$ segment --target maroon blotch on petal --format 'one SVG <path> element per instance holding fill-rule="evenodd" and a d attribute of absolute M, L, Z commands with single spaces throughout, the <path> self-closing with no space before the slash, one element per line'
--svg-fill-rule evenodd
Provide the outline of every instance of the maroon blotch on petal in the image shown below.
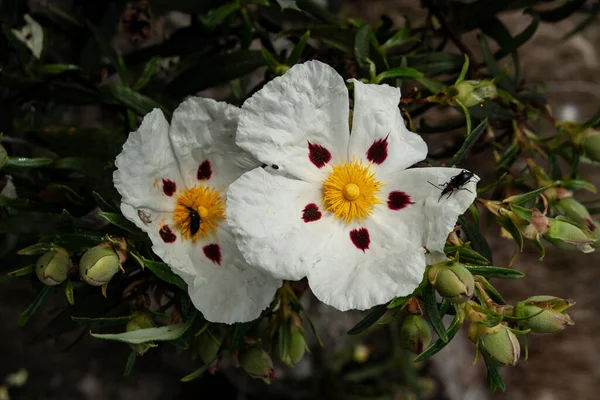
<path fill-rule="evenodd" d="M 319 220 L 322 216 L 322 214 L 319 209 L 317 205 L 313 203 L 309 203 L 311 204 L 307 204 L 303 210 L 302 217 L 305 223 L 311 222 Z"/>
<path fill-rule="evenodd" d="M 373 163 L 377 164 L 381 164 L 387 159 L 388 153 L 388 144 L 387 139 L 388 141 L 389 133 L 385 138 L 376 140 L 371 146 L 368 150 L 366 155 L 368 160 Z"/>
<path fill-rule="evenodd" d="M 409 195 L 404 192 L 400 191 L 393 191 L 389 193 L 388 198 L 387 204 L 389 209 L 394 210 L 400 210 L 411 204 L 415 204 L 414 203 Z"/>
<path fill-rule="evenodd" d="M 321 168 L 327 164 L 331 159 L 331 153 L 324 147 L 320 145 L 308 142 L 309 154 L 309 159 L 317 168 Z"/>
<path fill-rule="evenodd" d="M 172 196 L 176 191 L 176 184 L 174 181 L 167 179 L 162 179 L 163 188 L 163 192 L 168 196 Z"/>
<path fill-rule="evenodd" d="M 353 229 L 350 233 L 350 238 L 352 242 L 358 249 L 363 251 L 364 253 L 366 249 L 369 249 L 370 241 L 370 236 L 368 230 L 365 228 L 361 228 L 357 229 Z"/>
<path fill-rule="evenodd" d="M 166 243 L 174 243 L 177 237 L 173 232 L 168 225 L 162 225 L 159 231 L 159 234 L 162 240 Z"/>
<path fill-rule="evenodd" d="M 203 249 L 204 255 L 215 264 L 221 265 L 222 256 L 220 246 L 215 243 L 204 246 Z"/>
<path fill-rule="evenodd" d="M 199 165 L 197 173 L 197 179 L 200 180 L 209 180 L 212 174 L 212 170 L 210 161 L 206 160 Z"/>

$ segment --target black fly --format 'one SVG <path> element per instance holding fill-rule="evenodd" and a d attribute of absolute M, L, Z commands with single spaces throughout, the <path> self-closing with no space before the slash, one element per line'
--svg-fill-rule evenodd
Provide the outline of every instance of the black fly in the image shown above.
<path fill-rule="evenodd" d="M 466 190 L 472 192 L 466 188 L 461 187 L 465 185 L 474 177 L 474 173 L 463 169 L 460 173 L 450 179 L 450 181 L 443 184 L 442 183 L 442 187 L 436 185 L 428 181 L 431 185 L 441 190 L 442 190 L 441 194 L 438 200 L 438 203 L 444 195 L 448 193 L 448 199 L 455 190 Z"/>
<path fill-rule="evenodd" d="M 185 207 L 187 208 L 189 212 L 190 222 L 190 232 L 192 236 L 196 234 L 199 230 L 200 228 L 201 218 L 198 212 L 194 209 L 190 207 Z"/>

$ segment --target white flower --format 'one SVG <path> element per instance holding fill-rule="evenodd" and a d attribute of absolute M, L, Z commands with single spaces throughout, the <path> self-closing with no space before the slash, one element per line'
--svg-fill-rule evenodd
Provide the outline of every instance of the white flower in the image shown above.
<path fill-rule="evenodd" d="M 187 282 L 192 302 L 209 321 L 225 323 L 246 322 L 257 318 L 269 304 L 281 282 L 247 264 L 238 249 L 226 221 L 225 191 L 230 183 L 259 164 L 235 145 L 234 137 L 240 111 L 236 107 L 209 99 L 191 98 L 182 103 L 175 111 L 170 126 L 158 108 L 146 115 L 138 131 L 131 133 L 115 163 L 118 169 L 114 174 L 114 185 L 122 196 L 121 210 L 127 218 L 148 234 L 153 244 L 153 251 Z"/>
<path fill-rule="evenodd" d="M 405 129 L 399 109 L 400 90 L 386 85 L 370 85 L 354 80 L 354 105 L 351 136 L 349 130 L 349 98 L 344 80 L 330 67 L 315 60 L 292 67 L 283 77 L 276 78 L 245 102 L 240 115 L 236 142 L 258 159 L 277 170 L 276 174 L 258 168 L 243 175 L 228 190 L 228 222 L 247 261 L 279 278 L 294 280 L 307 276 L 311 289 L 320 300 L 341 310 L 364 309 L 387 302 L 395 296 L 410 295 L 422 281 L 426 265 L 426 250 L 443 259 L 444 244 L 457 219 L 475 199 L 476 176 L 440 198 L 442 186 L 462 171 L 454 168 L 406 168 L 426 157 L 427 147 L 421 137 Z"/>
<path fill-rule="evenodd" d="M 43 29 L 39 23 L 32 18 L 29 14 L 25 14 L 24 17 L 26 24 L 19 30 L 13 29 L 11 30 L 17 39 L 25 44 L 33 54 L 35 58 L 40 59 L 43 47 L 44 33 Z"/>

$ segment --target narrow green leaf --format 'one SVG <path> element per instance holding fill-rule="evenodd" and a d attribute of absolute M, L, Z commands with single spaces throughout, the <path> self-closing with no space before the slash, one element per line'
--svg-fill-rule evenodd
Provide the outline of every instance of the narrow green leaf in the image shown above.
<path fill-rule="evenodd" d="M 65 295 L 70 305 L 74 305 L 75 301 L 72 282 L 69 278 L 66 282 L 65 287 Z"/>
<path fill-rule="evenodd" d="M 299 60 L 306 46 L 307 42 L 310 37 L 311 32 L 308 29 L 300 38 L 299 42 L 296 45 L 290 54 L 286 62 L 287 65 L 292 66 L 296 64 Z"/>
<path fill-rule="evenodd" d="M 323 341 L 322 340 L 313 322 L 308 314 L 303 310 L 306 319 L 309 323 L 310 328 L 312 332 L 315 337 L 317 343 L 320 347 L 324 347 Z"/>
<path fill-rule="evenodd" d="M 129 376 L 131 373 L 135 364 L 135 363 L 137 356 L 136 352 L 132 350 L 128 358 L 124 371 L 123 376 Z"/>
<path fill-rule="evenodd" d="M 373 310 L 358 323 L 346 333 L 352 335 L 356 335 L 361 333 L 377 322 L 387 311 L 387 305 L 380 305 L 373 308 Z"/>
<path fill-rule="evenodd" d="M 300 10 L 297 5 L 295 0 L 277 0 L 277 2 L 280 6 L 282 10 L 289 9 Z"/>
<path fill-rule="evenodd" d="M 484 119 L 466 138 L 462 146 L 461 147 L 448 163 L 448 165 L 454 166 L 459 164 L 478 140 L 483 134 L 485 132 L 488 125 L 488 120 Z"/>
<path fill-rule="evenodd" d="M 485 36 L 481 35 L 478 35 L 479 42 L 482 49 L 484 61 L 491 75 L 495 77 L 500 74 L 500 69 L 497 64 L 495 59 L 491 52 Z"/>
<path fill-rule="evenodd" d="M 509 208 L 520 218 L 524 221 L 529 222 L 531 222 L 531 216 L 533 212 L 532 209 L 530 209 L 511 203 L 510 205 L 509 203 Z"/>
<path fill-rule="evenodd" d="M 590 11 L 588 16 L 583 19 L 573 28 L 563 36 L 563 40 L 567 40 L 586 29 L 589 26 L 597 21 L 597 16 L 600 11 L 600 2 L 596 2 L 592 7 Z"/>
<path fill-rule="evenodd" d="M 19 276 L 24 276 L 29 275 L 34 272 L 35 266 L 36 265 L 32 264 L 10 272 L 6 275 L 18 277 Z"/>
<path fill-rule="evenodd" d="M 511 204 L 521 205 L 536 199 L 538 196 L 548 189 L 552 185 L 549 185 L 544 187 L 522 194 L 510 196 L 501 202 Z"/>
<path fill-rule="evenodd" d="M 502 305 L 506 304 L 506 302 L 502 296 L 493 285 L 491 285 L 487 279 L 482 276 L 478 275 L 476 275 L 476 280 L 482 285 L 484 289 L 492 299 L 494 301 L 498 304 Z M 499 317 L 501 318 L 501 314 Z"/>
<path fill-rule="evenodd" d="M 173 272 L 170 268 L 166 263 L 149 260 L 142 257 L 141 259 L 145 267 L 152 271 L 158 278 L 165 282 L 175 285 L 186 292 L 187 286 L 184 280 Z"/>
<path fill-rule="evenodd" d="M 289 321 L 283 321 L 279 329 L 278 334 L 278 346 L 279 356 L 281 360 L 285 360 L 289 354 L 291 338 L 291 329 Z"/>
<path fill-rule="evenodd" d="M 586 2 L 586 0 L 572 0 L 564 2 L 564 4 L 551 10 L 543 11 L 537 11 L 537 15 L 539 15 L 540 19 L 545 22 L 557 22 L 567 18 L 576 12 L 582 9 L 582 7 Z"/>
<path fill-rule="evenodd" d="M 101 328 L 120 325 L 124 325 L 128 323 L 131 318 L 131 314 L 127 316 L 115 317 L 102 317 L 98 318 L 80 317 L 71 316 L 71 319 L 79 324 L 88 326 L 91 328 Z"/>
<path fill-rule="evenodd" d="M 387 307 L 389 309 L 400 307 L 404 305 L 408 300 L 411 296 L 406 296 L 404 297 L 396 297 L 391 301 Z"/>
<path fill-rule="evenodd" d="M 189 327 L 191 322 L 191 319 L 186 322 L 187 323 L 142 329 L 114 334 L 101 334 L 90 332 L 92 336 L 100 339 L 117 341 L 130 344 L 139 344 L 157 341 L 171 341 L 177 339 L 182 336 Z"/>
<path fill-rule="evenodd" d="M 511 219 L 507 217 L 496 217 L 496 220 L 512 237 L 520 250 L 522 251 L 523 247 L 523 237 L 519 229 Z"/>
<path fill-rule="evenodd" d="M 143 71 L 138 80 L 135 84 L 132 89 L 135 91 L 139 91 L 148 84 L 156 72 L 157 68 L 157 64 L 160 57 L 153 57 L 146 65 Z"/>
<path fill-rule="evenodd" d="M 370 46 L 369 46 L 371 31 L 369 24 L 365 24 L 360 27 L 356 33 L 355 37 L 354 50 L 354 55 L 356 60 L 358 64 L 361 68 L 366 69 L 367 67 L 365 60 L 370 57 Z"/>
<path fill-rule="evenodd" d="M 490 263 L 493 262 L 492 257 L 492 253 L 488 243 L 484 236 L 480 233 L 479 229 L 463 216 L 458 217 L 458 224 L 459 224 L 471 243 L 473 250 L 485 257 Z"/>
<path fill-rule="evenodd" d="M 449 341 L 448 336 L 446 332 L 446 329 L 443 324 L 442 317 L 439 312 L 435 294 L 435 290 L 432 285 L 428 284 L 422 289 L 422 297 L 424 304 L 425 312 L 425 316 L 436 333 L 438 335 L 439 339 L 446 343 Z"/>
<path fill-rule="evenodd" d="M 96 203 L 101 210 L 107 212 L 117 212 L 118 210 L 116 209 L 105 200 L 100 194 L 95 191 L 92 191 L 92 194 Z"/>
<path fill-rule="evenodd" d="M 24 168 L 37 168 L 49 165 L 54 161 L 48 158 L 35 158 L 15 157 L 9 156 L 6 165 L 7 167 Z"/>
<path fill-rule="evenodd" d="M 482 352 L 487 370 L 487 377 L 488 383 L 490 390 L 495 391 L 499 389 L 503 392 L 507 389 L 501 374 L 499 366 L 492 360 L 483 352 Z"/>
<path fill-rule="evenodd" d="M 180 379 L 183 382 L 188 382 L 193 380 L 199 377 L 207 370 L 210 365 L 216 361 L 216 356 L 215 358 L 195 371 L 191 373 Z"/>
<path fill-rule="evenodd" d="M 99 212 L 98 215 L 112 224 L 118 227 L 131 233 L 139 233 L 139 231 L 135 225 L 128 220 L 122 215 L 117 213 L 103 212 Z"/>
<path fill-rule="evenodd" d="M 439 93 L 447 86 L 442 83 L 442 82 L 428 78 L 424 77 L 416 80 L 420 83 L 434 95 Z"/>
<path fill-rule="evenodd" d="M 105 95 L 109 102 L 123 105 L 138 115 L 143 116 L 147 114 L 156 108 L 162 109 L 167 115 L 171 115 L 167 110 L 154 100 L 147 97 L 126 86 L 115 84 L 106 84 L 101 87 L 101 90 Z"/>
<path fill-rule="evenodd" d="M 468 71 L 469 67 L 469 59 L 467 55 L 465 53 L 464 58 L 465 60 L 460 73 L 455 82 L 455 85 L 459 83 L 464 80 Z"/>
<path fill-rule="evenodd" d="M 340 21 L 336 15 L 329 12 L 324 8 L 317 4 L 311 0 L 296 0 L 295 2 L 297 6 L 303 11 L 310 14 L 320 20 L 328 24 L 335 25 L 340 25 Z M 282 0 L 280 1 L 286 1 Z"/>
<path fill-rule="evenodd" d="M 465 116 L 466 122 L 466 134 L 467 138 L 471 133 L 471 130 L 472 126 L 471 117 L 469 111 L 466 106 L 463 105 L 459 100 L 455 100 L 457 104 L 458 104 Z"/>
<path fill-rule="evenodd" d="M 528 42 L 535 33 L 539 25 L 539 19 L 535 14 L 531 23 L 519 34 L 515 37 L 510 45 L 506 48 L 502 48 L 494 54 L 494 59 L 499 60 L 503 58 L 511 52 L 514 52 L 523 45 Z M 519 81 L 518 79 L 515 79 L 515 83 Z"/>
<path fill-rule="evenodd" d="M 376 82 L 379 83 L 387 79 L 400 78 L 404 78 L 419 79 L 425 77 L 421 72 L 414 68 L 408 67 L 397 67 L 380 73 L 376 78 Z"/>
<path fill-rule="evenodd" d="M 464 266 L 474 275 L 480 275 L 486 278 L 516 279 L 524 277 L 526 275 L 522 272 L 514 269 L 500 267 L 490 266 L 468 265 Z"/>
<path fill-rule="evenodd" d="M 18 322 L 19 327 L 25 326 L 29 319 L 36 311 L 43 302 L 50 292 L 52 287 L 50 286 L 44 286 L 38 293 L 34 299 L 22 313 L 20 314 Z"/>
<path fill-rule="evenodd" d="M 100 31 L 95 25 L 88 20 L 84 21 L 92 34 L 93 38 L 102 52 L 109 60 L 111 64 L 115 69 L 119 75 L 124 85 L 129 85 L 129 74 L 127 69 L 124 64 L 122 59 L 116 52 L 109 42 L 105 39 Z"/>
<path fill-rule="evenodd" d="M 8 159 L 8 155 L 4 147 L 0 144 L 0 169 L 4 167 L 7 163 L 9 158 Z M 0 138 L 1 140 L 1 135 Z"/>
<path fill-rule="evenodd" d="M 592 193 L 597 193 L 597 189 L 593 183 L 582 180 L 572 179 L 566 179 L 564 180 L 560 180 L 553 182 L 553 185 L 560 186 L 573 190 L 574 189 L 582 189 L 588 191 Z"/>
<path fill-rule="evenodd" d="M 260 51 L 265 60 L 265 61 L 267 65 L 272 71 L 276 71 L 278 68 L 280 64 L 276 58 L 264 47 L 261 47 Z"/>
<path fill-rule="evenodd" d="M 440 351 L 450 342 L 460 329 L 461 325 L 461 320 L 460 311 L 457 305 L 454 305 L 455 309 L 455 316 L 452 322 L 448 328 L 446 334 L 449 342 L 445 342 L 441 339 L 438 339 L 429 347 L 416 357 L 413 361 L 416 362 L 424 361 L 428 359 Z"/>
<path fill-rule="evenodd" d="M 239 10 L 239 2 L 233 2 L 207 12 L 209 13 L 205 16 L 199 15 L 198 17 L 204 26 L 209 30 L 213 30 L 220 24 L 228 17 L 232 14 Z"/>
<path fill-rule="evenodd" d="M 36 255 L 46 253 L 46 252 L 51 250 L 53 246 L 51 244 L 47 243 L 37 243 L 33 245 L 31 245 L 18 251 L 17 250 L 17 254 L 22 255 Z"/>
<path fill-rule="evenodd" d="M 491 263 L 488 259 L 477 252 L 465 246 L 450 246 L 446 245 L 444 249 L 445 253 L 450 256 L 454 256 L 458 251 L 460 261 L 479 265 L 486 265 Z"/>

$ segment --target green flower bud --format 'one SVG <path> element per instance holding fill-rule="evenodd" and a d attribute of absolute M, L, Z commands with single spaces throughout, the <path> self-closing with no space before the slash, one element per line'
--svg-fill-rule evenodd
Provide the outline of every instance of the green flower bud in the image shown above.
<path fill-rule="evenodd" d="M 500 324 L 498 330 L 492 333 L 479 337 L 479 349 L 484 352 L 501 365 L 506 366 L 512 366 L 517 364 L 520 354 L 520 344 L 515 334 L 507 326 Z"/>
<path fill-rule="evenodd" d="M 518 321 L 519 326 L 525 329 L 530 329 L 535 333 L 556 333 L 561 331 L 569 325 L 574 325 L 573 319 L 563 311 L 576 303 L 569 299 L 565 300 L 552 296 L 534 296 L 516 304 L 514 310 L 514 316 L 520 318 L 526 318 Z"/>
<path fill-rule="evenodd" d="M 441 296 L 454 303 L 462 303 L 467 301 L 473 295 L 474 289 L 474 279 L 472 275 L 462 264 L 455 262 L 443 262 L 430 266 L 428 276 L 430 282 Z"/>
<path fill-rule="evenodd" d="M 588 128 L 582 132 L 583 138 L 581 142 L 581 147 L 586 157 L 594 161 L 600 161 L 600 131 L 592 128 Z"/>
<path fill-rule="evenodd" d="M 570 249 L 576 249 L 585 253 L 593 252 L 594 248 L 589 244 L 594 243 L 595 239 L 589 230 L 585 227 L 564 217 L 559 216 L 551 220 L 550 229 L 544 234 L 544 238 L 557 247 L 569 250 Z"/>
<path fill-rule="evenodd" d="M 497 95 L 497 89 L 492 80 L 484 80 L 480 81 L 476 80 L 468 80 L 466 81 L 462 81 L 454 86 L 458 93 L 455 98 L 466 107 L 471 107 L 481 103 L 486 99 L 494 99 Z"/>
<path fill-rule="evenodd" d="M 198 342 L 198 353 L 202 361 L 206 364 L 214 361 L 217 355 L 222 343 L 220 339 L 214 336 L 211 332 L 207 330 L 200 335 Z"/>
<path fill-rule="evenodd" d="M 596 227 L 594 222 L 586 207 L 575 199 L 571 197 L 566 197 L 561 199 L 553 204 L 553 208 L 555 209 L 557 214 L 564 215 L 570 218 L 574 221 L 578 223 L 583 224 L 592 232 L 596 231 Z"/>
<path fill-rule="evenodd" d="M 258 347 L 250 347 L 243 350 L 239 353 L 238 360 L 240 365 L 252 378 L 259 379 L 263 379 L 266 383 L 270 383 L 275 378 L 274 373 L 273 364 L 270 356 L 265 351 Z"/>
<path fill-rule="evenodd" d="M 129 321 L 126 326 L 126 331 L 128 332 L 137 330 L 142 329 L 146 329 L 154 327 L 154 323 L 148 314 L 142 313 L 134 313 Z M 149 350 L 153 346 L 148 343 L 143 343 L 141 344 L 129 344 L 130 348 L 136 352 L 137 354 L 142 355 Z"/>
<path fill-rule="evenodd" d="M 48 286 L 53 286 L 58 285 L 67 279 L 67 276 L 72 266 L 72 262 L 64 249 L 56 249 L 46 253 L 39 258 L 35 266 L 35 271 L 37 276 L 41 282 Z"/>
<path fill-rule="evenodd" d="M 432 338 L 432 329 L 422 316 L 418 315 L 407 315 L 402 324 L 400 330 L 400 344 L 406 349 L 416 354 L 422 353 L 431 344 Z"/>
<path fill-rule="evenodd" d="M 81 258 L 79 268 L 80 274 L 84 281 L 93 286 L 100 286 L 110 281 L 110 280 L 118 271 L 120 267 L 120 263 L 119 256 L 112 247 L 108 246 L 98 245 L 85 252 Z"/>
<path fill-rule="evenodd" d="M 273 351 L 277 358 L 289 366 L 293 366 L 300 362 L 304 355 L 306 350 L 306 343 L 305 338 L 302 332 L 298 331 L 294 331 L 290 333 L 288 353 L 286 357 L 282 357 L 279 351 L 279 343 L 276 339 L 273 344 Z"/>

